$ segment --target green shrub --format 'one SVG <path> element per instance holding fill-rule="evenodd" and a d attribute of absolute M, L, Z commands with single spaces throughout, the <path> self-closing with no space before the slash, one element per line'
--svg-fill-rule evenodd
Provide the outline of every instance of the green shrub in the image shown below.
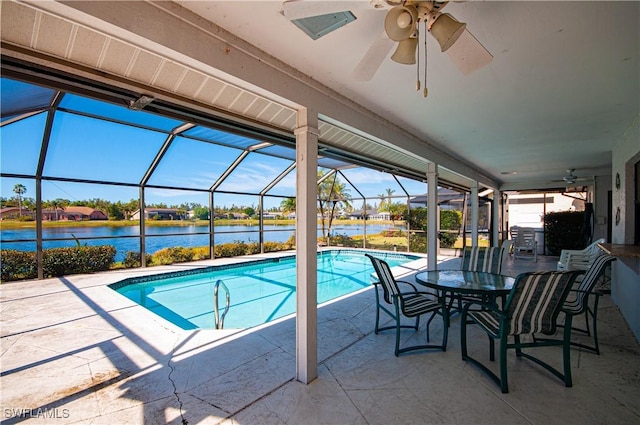
<path fill-rule="evenodd" d="M 171 247 L 162 249 L 152 254 L 146 254 L 146 266 L 163 265 L 207 259 L 210 258 L 209 248 L 205 246 L 201 247 Z M 133 251 L 128 251 L 122 263 L 125 268 L 132 268 L 141 267 L 141 256 L 139 252 Z"/>
<path fill-rule="evenodd" d="M 457 210 L 440 210 L 440 226 L 441 230 L 460 230 L 462 223 L 462 212 Z M 458 234 L 454 232 L 441 232 L 439 235 L 441 248 L 449 248 L 453 247 L 458 238 Z"/>
<path fill-rule="evenodd" d="M 214 255 L 216 258 L 225 257 L 230 257 L 246 255 L 248 248 L 247 244 L 241 241 L 236 241 L 236 242 L 220 244 L 214 246 Z"/>
<path fill-rule="evenodd" d="M 64 248 L 53 248 L 43 250 L 43 271 L 44 277 L 54 277 L 72 274 L 85 273 L 108 270 L 114 262 L 116 251 L 115 247 L 108 245 L 100 246 L 84 246 Z"/>
<path fill-rule="evenodd" d="M 202 246 L 200 247 L 175 247 L 165 248 L 158 251 L 151 255 L 147 254 L 146 261 L 147 266 L 164 265 L 207 259 L 211 258 L 208 246 Z M 260 253 L 260 247 L 258 242 L 248 243 L 240 241 L 216 245 L 214 249 L 214 253 L 216 257 L 230 257 Z M 128 251 L 123 262 L 124 267 L 128 268 L 141 267 L 140 252 Z M 271 242 L 265 242 L 265 252 L 271 252 L 291 249 L 287 243 Z"/>
<path fill-rule="evenodd" d="M 562 249 L 581 249 L 585 248 L 585 242 L 580 237 L 580 233 L 584 217 L 584 211 L 566 211 L 562 212 L 553 212 L 545 214 L 544 220 L 545 238 L 547 251 L 548 255 L 560 255 Z"/>
<path fill-rule="evenodd" d="M 141 256 L 140 252 L 132 251 L 128 251 L 125 255 L 123 262 L 122 262 L 125 268 L 134 268 L 141 267 Z M 152 265 L 152 256 L 147 253 L 145 257 L 147 266 Z"/>
<path fill-rule="evenodd" d="M 200 246 L 202 247 L 197 247 L 191 248 L 193 252 L 193 260 L 200 260 L 209 259 L 210 257 L 210 250 L 208 246 Z"/>
<path fill-rule="evenodd" d="M 251 255 L 260 253 L 260 244 L 257 242 L 253 242 L 246 245 L 247 247 L 246 254 Z"/>
<path fill-rule="evenodd" d="M 440 240 L 440 247 L 443 248 L 452 248 L 455 244 L 457 240 L 458 236 L 457 233 L 440 232 L 439 236 Z"/>
<path fill-rule="evenodd" d="M 457 210 L 440 210 L 440 230 L 452 230 L 456 231 L 460 229 L 462 224 L 462 212 Z M 420 207 L 411 210 L 411 214 L 408 221 L 411 229 L 419 229 L 427 232 L 428 225 L 427 220 L 428 211 L 427 208 Z M 454 246 L 458 237 L 457 233 L 442 232 L 439 234 L 440 242 L 441 248 L 450 248 Z M 415 248 L 421 249 L 424 244 L 424 250 L 420 251 L 414 250 L 414 247 L 410 247 L 411 252 L 426 252 L 426 234 L 422 240 L 416 240 L 415 244 Z"/>
<path fill-rule="evenodd" d="M 330 236 L 329 243 L 332 246 L 355 247 L 361 246 L 349 236 L 345 234 L 340 235 L 340 234 Z"/>
<path fill-rule="evenodd" d="M 100 246 L 86 246 L 43 249 L 43 277 L 51 277 L 108 270 L 113 265 L 116 253 L 115 247 L 108 245 Z M 14 250 L 1 250 L 1 275 L 2 281 L 6 281 L 37 278 L 37 261 L 35 252 L 26 252 Z"/>
<path fill-rule="evenodd" d="M 7 281 L 25 279 L 32 279 L 37 277 L 37 264 L 36 253 L 16 250 L 1 250 L 0 271 L 0 279 L 3 281 Z"/>
<path fill-rule="evenodd" d="M 380 234 L 384 237 L 406 237 L 406 232 L 400 229 L 386 229 L 388 230 L 385 230 Z"/>
<path fill-rule="evenodd" d="M 152 254 L 152 261 L 154 265 L 163 265 L 186 262 L 192 261 L 194 252 L 191 248 L 177 247 L 170 247 L 168 248 L 164 248 Z"/>
<path fill-rule="evenodd" d="M 279 242 L 266 241 L 268 242 L 264 242 L 264 252 L 274 252 L 283 251 L 291 249 L 293 247 L 286 242 L 283 243 Z"/>
<path fill-rule="evenodd" d="M 410 239 L 410 244 L 409 248 L 410 252 L 423 253 L 427 253 L 427 235 L 424 233 L 417 233 L 411 232 Z"/>

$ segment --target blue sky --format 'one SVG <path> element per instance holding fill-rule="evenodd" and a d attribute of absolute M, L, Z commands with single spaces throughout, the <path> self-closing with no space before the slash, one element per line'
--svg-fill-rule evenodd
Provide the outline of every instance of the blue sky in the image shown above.
<path fill-rule="evenodd" d="M 182 122 L 141 111 L 132 111 L 122 106 L 107 104 L 73 95 L 65 95 L 55 116 L 43 171 L 44 176 L 85 180 L 108 181 L 137 185 L 142 179 L 165 142 L 171 130 L 179 126 Z M 262 141 L 201 126 L 197 126 L 174 139 L 148 180 L 148 185 L 208 190 L 247 147 L 262 143 Z M 3 173 L 22 175 L 34 175 L 37 167 L 47 115 L 43 112 L 0 127 L 0 164 Z M 288 159 L 251 152 L 216 189 L 225 192 L 260 192 L 290 165 L 295 155 L 284 152 Z M 76 201 L 97 198 L 126 202 L 139 196 L 138 188 L 121 185 L 101 185 L 49 180 L 44 180 L 42 185 L 43 201 L 61 198 Z M 364 168 L 343 169 L 344 176 L 358 189 L 351 188 L 343 178 L 353 198 L 359 198 L 358 191 L 365 195 L 370 206 L 379 203 L 379 195 L 391 188 L 394 196 L 403 196 L 404 192 L 391 175 Z M 208 193 L 195 190 L 176 190 L 148 188 L 145 192 L 146 204 L 164 203 L 170 205 L 193 202 L 208 206 Z M 0 183 L 1 196 L 7 198 L 15 197 L 13 189 L 17 183 L 26 186 L 25 197 L 35 198 L 35 180 L 24 178 L 1 178 Z M 221 206 L 258 206 L 258 196 L 216 193 L 214 203 Z M 14 87 L 3 78 L 3 110 L 12 102 L 29 103 L 28 92 L 23 85 Z M 267 193 L 274 195 L 295 196 L 295 168 Z M 425 194 L 427 184 L 407 179 L 399 179 L 411 195 Z M 283 198 L 265 197 L 265 208 L 277 207 Z M 109 121 L 88 116 L 84 114 L 108 117 Z M 362 207 L 362 201 L 355 201 L 353 206 Z M 397 198 L 396 202 L 404 202 L 406 198 Z M 42 104 L 42 93 L 38 101 Z"/>
<path fill-rule="evenodd" d="M 134 187 L 73 183 L 47 180 L 43 182 L 43 200 L 61 198 L 73 201 L 99 198 L 115 201 L 119 200 L 125 202 L 138 197 L 138 189 Z M 379 203 L 378 194 L 386 193 L 387 188 L 394 190 L 393 196 L 401 196 L 403 192 L 390 175 L 366 169 L 360 168 L 348 170 L 348 179 L 368 198 L 367 202 L 371 205 Z M 200 192 L 179 190 L 169 190 L 148 188 L 145 193 L 147 203 L 164 203 L 168 205 L 177 204 L 184 202 L 195 202 L 208 206 L 208 194 Z M 15 184 L 23 184 L 27 189 L 25 196 L 35 198 L 35 184 L 33 179 L 23 179 L 1 178 L 1 196 L 8 198 L 16 196 L 13 190 Z M 248 206 L 253 205 L 257 206 L 258 200 L 257 196 L 216 193 L 215 198 L 216 204 L 227 206 L 238 205 Z M 401 181 L 409 191 L 413 188 L 415 194 L 425 193 L 425 184 L 406 179 Z M 291 173 L 281 183 L 283 187 L 295 194 L 295 173 Z M 265 208 L 269 208 L 280 204 L 281 198 L 265 197 Z M 240 176 L 240 180 L 250 181 L 251 174 Z M 359 194 L 348 186 L 352 197 L 357 198 Z M 354 205 L 360 208 L 361 202 L 355 201 Z M 405 202 L 398 197 L 394 202 Z M 268 166 L 268 160 L 263 165 Z"/>

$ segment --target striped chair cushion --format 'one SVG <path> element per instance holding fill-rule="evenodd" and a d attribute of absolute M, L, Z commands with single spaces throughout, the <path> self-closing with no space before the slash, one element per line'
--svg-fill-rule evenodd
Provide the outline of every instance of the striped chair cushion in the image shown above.
<path fill-rule="evenodd" d="M 509 318 L 509 328 L 508 335 L 530 334 L 535 333 L 553 334 L 555 332 L 557 316 L 575 277 L 575 272 L 541 272 L 539 273 L 525 273 L 518 276 L 507 302 L 506 313 Z"/>
<path fill-rule="evenodd" d="M 533 272 L 531 273 L 524 273 L 518 276 L 507 301 L 507 305 L 503 316 L 497 312 L 489 311 L 469 311 L 469 316 L 492 336 L 496 338 L 500 335 L 501 317 L 505 317 L 505 324 L 510 327 L 507 331 L 508 336 L 538 333 L 551 334 L 555 332 L 557 316 L 575 277 L 575 272 Z"/>
<path fill-rule="evenodd" d="M 392 297 L 398 295 L 399 291 L 396 283 L 389 266 L 386 262 L 368 254 L 364 254 L 371 260 L 378 277 L 383 288 L 384 294 L 384 298 L 387 303 L 392 303 Z"/>
<path fill-rule="evenodd" d="M 417 294 L 407 295 L 401 298 L 402 306 L 403 311 L 406 316 L 411 317 L 421 314 L 423 314 L 426 310 L 439 307 L 440 303 L 424 295 Z"/>
<path fill-rule="evenodd" d="M 502 268 L 503 248 L 493 247 L 465 247 L 463 251 L 462 266 L 461 270 L 466 271 L 475 271 L 500 274 Z"/>
<path fill-rule="evenodd" d="M 576 288 L 578 292 L 575 298 L 572 297 L 563 304 L 563 309 L 576 314 L 581 313 L 585 309 L 588 296 L 593 290 L 599 279 L 605 271 L 606 268 L 611 262 L 616 260 L 616 257 L 603 253 L 596 257 L 584 276 L 578 287 Z"/>
<path fill-rule="evenodd" d="M 406 317 L 411 317 L 419 315 L 430 309 L 440 307 L 440 302 L 435 300 L 425 293 L 413 292 L 408 292 L 399 297 L 400 303 L 400 307 Z M 384 261 L 368 254 L 364 254 L 370 258 L 384 291 L 384 298 L 387 303 L 393 303 L 392 297 L 400 295 L 400 291 L 390 269 L 389 265 Z"/>
<path fill-rule="evenodd" d="M 500 326 L 500 315 L 494 312 L 485 310 L 479 311 L 474 311 L 470 310 L 468 314 L 474 319 L 476 323 L 485 329 L 492 337 L 496 338 L 499 336 Z"/>

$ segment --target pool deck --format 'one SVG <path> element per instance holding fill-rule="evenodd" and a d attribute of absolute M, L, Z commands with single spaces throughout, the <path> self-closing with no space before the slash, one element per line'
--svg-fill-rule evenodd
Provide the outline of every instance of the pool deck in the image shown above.
<path fill-rule="evenodd" d="M 295 380 L 295 320 L 289 319 L 250 330 L 181 330 L 113 291 L 106 285 L 130 277 L 223 263 L 231 260 L 221 260 L 30 281 L 0 284 L 1 344 L 0 406 L 3 423 L 92 424 L 401 424 L 453 423 L 458 424 L 588 424 L 595 423 L 618 424 L 640 423 L 640 346 L 608 295 L 603 297 L 599 310 L 600 356 L 572 348 L 573 388 L 567 388 L 556 378 L 528 361 L 509 358 L 510 393 L 503 395 L 492 380 L 460 358 L 459 318 L 451 323 L 448 351 L 417 352 L 393 357 L 394 332 L 373 333 L 375 310 L 371 289 L 321 307 L 318 313 L 318 339 L 319 377 L 308 386 Z M 539 257 L 538 262 L 508 259 L 506 273 L 514 275 L 525 270 L 553 270 L 558 257 Z M 470 350 L 485 360 L 488 340 L 471 327 Z M 561 361 L 559 349 L 551 347 L 542 355 L 556 365 Z M 432 338 L 439 339 L 443 328 L 437 318 L 431 326 Z M 443 268 L 458 268 L 460 259 L 443 257 Z M 407 330 L 406 339 L 417 337 Z M 424 327 L 417 336 L 424 339 Z"/>

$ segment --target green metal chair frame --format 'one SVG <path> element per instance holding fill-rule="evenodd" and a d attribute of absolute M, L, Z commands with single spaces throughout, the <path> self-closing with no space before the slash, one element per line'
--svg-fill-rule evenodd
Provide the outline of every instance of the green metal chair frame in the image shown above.
<path fill-rule="evenodd" d="M 532 335 L 538 333 L 552 336 L 556 331 L 558 315 L 579 272 L 571 271 L 555 272 L 529 272 L 518 275 L 502 311 L 494 304 L 474 301 L 467 303 L 463 309 L 461 321 L 461 339 L 462 359 L 473 363 L 485 372 L 500 386 L 503 393 L 508 393 L 507 362 L 507 349 L 515 349 L 516 357 L 524 357 L 543 367 L 565 382 L 566 387 L 572 387 L 570 360 L 571 334 L 571 315 L 567 315 L 565 323 L 569 327 L 564 329 L 562 340 L 533 340 L 533 342 L 521 342 L 521 335 Z M 495 340 L 500 340 L 500 378 L 479 361 L 469 356 L 467 346 L 467 325 L 472 323 L 479 325 L 488 335 L 490 343 L 490 360 L 495 361 Z M 523 351 L 524 348 L 561 345 L 563 349 L 563 373 L 540 359 Z M 480 304 L 483 310 L 470 310 L 470 305 Z M 514 340 L 508 343 L 510 337 Z"/>
<path fill-rule="evenodd" d="M 602 294 L 595 290 L 596 286 L 600 279 L 604 277 L 607 269 L 613 261 L 616 261 L 616 257 L 601 252 L 601 254 L 595 257 L 590 267 L 576 288 L 571 290 L 567 299 L 562 308 L 562 312 L 569 316 L 574 317 L 584 314 L 585 318 L 585 329 L 573 326 L 570 328 L 574 331 L 580 332 L 593 337 L 593 346 L 572 341 L 571 345 L 579 347 L 600 354 L 597 332 L 597 314 L 599 298 Z M 589 304 L 589 300 L 592 295 L 594 299 L 593 310 Z M 591 330 L 589 324 L 589 316 L 591 316 L 592 322 Z M 566 324 L 557 326 L 568 326 Z M 576 323 L 571 320 L 570 323 Z"/>
<path fill-rule="evenodd" d="M 396 329 L 395 348 L 394 353 L 396 357 L 400 354 L 408 351 L 437 348 L 446 351 L 448 335 L 448 318 L 442 302 L 434 297 L 431 293 L 419 291 L 412 283 L 404 281 L 396 281 L 392 274 L 388 263 L 369 254 L 365 254 L 371 261 L 378 279 L 375 283 L 376 307 L 375 333 L 390 329 Z M 424 344 L 400 348 L 400 336 L 402 327 L 418 330 L 420 322 L 420 316 L 431 312 L 431 317 L 427 324 L 426 339 L 430 343 L 429 328 L 430 322 L 437 313 L 443 317 L 443 337 L 441 345 Z M 395 322 L 393 326 L 380 327 L 380 310 L 393 318 Z M 401 325 L 402 316 L 416 319 L 414 325 Z M 377 285 L 383 287 L 383 299 L 386 304 L 393 306 L 393 308 L 388 308 L 381 301 Z M 401 292 L 398 283 L 408 285 L 413 290 Z"/>

